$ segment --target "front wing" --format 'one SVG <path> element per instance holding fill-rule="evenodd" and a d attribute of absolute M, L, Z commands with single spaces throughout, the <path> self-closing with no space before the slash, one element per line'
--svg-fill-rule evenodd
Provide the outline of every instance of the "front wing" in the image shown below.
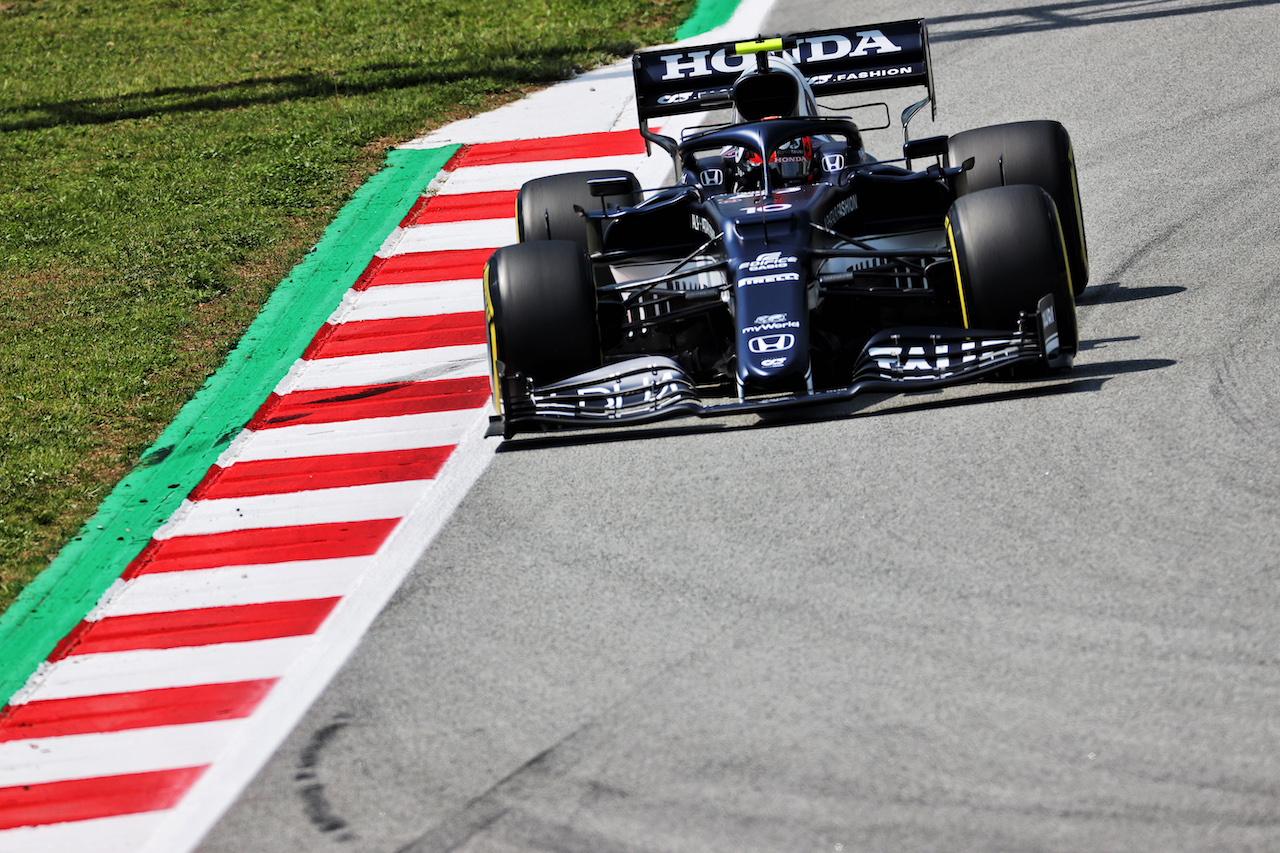
<path fill-rule="evenodd" d="M 658 355 L 639 356 L 541 387 L 530 387 L 520 376 L 503 378 L 504 411 L 492 417 L 487 435 L 510 437 L 519 432 L 549 428 L 583 428 L 646 423 L 688 416 L 708 418 L 838 402 L 869 393 L 895 393 L 936 388 L 973 381 L 1000 370 L 1020 364 L 1046 364 L 1052 368 L 1070 366 L 1071 356 L 1060 349 L 1051 296 L 1045 296 L 1036 312 L 1023 315 L 1017 332 L 925 327 L 904 327 L 882 331 L 867 342 L 855 366 L 850 386 L 833 390 L 719 402 L 706 402 L 687 373 L 673 359 Z"/>

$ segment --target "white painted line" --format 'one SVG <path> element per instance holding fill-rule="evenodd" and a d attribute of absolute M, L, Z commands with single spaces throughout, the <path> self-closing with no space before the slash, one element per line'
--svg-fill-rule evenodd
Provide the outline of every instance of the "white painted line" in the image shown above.
<path fill-rule="evenodd" d="M 35 784 L 201 766 L 213 762 L 242 725 L 241 720 L 223 720 L 189 725 L 162 726 L 113 732 L 84 734 L 11 741 L 0 744 L 0 787 Z"/>
<path fill-rule="evenodd" d="M 500 142 L 520 138 L 531 138 L 592 133 L 607 129 L 623 116 L 630 116 L 630 127 L 635 127 L 634 86 L 629 59 L 582 74 L 570 81 L 532 95 L 495 111 L 451 124 L 403 147 L 410 148 L 429 148 L 460 143 Z"/>

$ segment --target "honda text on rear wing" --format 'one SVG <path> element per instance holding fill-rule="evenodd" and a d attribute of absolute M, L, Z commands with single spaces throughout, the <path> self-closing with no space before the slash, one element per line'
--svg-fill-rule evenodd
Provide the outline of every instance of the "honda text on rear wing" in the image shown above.
<path fill-rule="evenodd" d="M 641 132 L 647 139 L 673 152 L 674 141 L 648 130 L 649 119 L 729 106 L 733 84 L 740 74 L 756 64 L 763 69 L 767 52 L 783 53 L 804 74 L 816 97 L 917 86 L 925 87 L 928 95 L 902 113 L 904 127 L 921 107 L 931 103 L 937 118 L 925 20 L 908 20 L 867 26 L 823 30 L 749 42 L 735 42 L 661 49 L 637 53 L 633 57 L 633 70 Z"/>

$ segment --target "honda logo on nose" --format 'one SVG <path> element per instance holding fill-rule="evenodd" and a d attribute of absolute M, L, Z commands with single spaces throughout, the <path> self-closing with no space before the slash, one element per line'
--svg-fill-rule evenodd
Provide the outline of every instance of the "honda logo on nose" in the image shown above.
<path fill-rule="evenodd" d="M 755 354 L 785 351 L 791 349 L 795 343 L 795 336 L 790 334 L 755 336 L 748 342 L 749 349 Z"/>

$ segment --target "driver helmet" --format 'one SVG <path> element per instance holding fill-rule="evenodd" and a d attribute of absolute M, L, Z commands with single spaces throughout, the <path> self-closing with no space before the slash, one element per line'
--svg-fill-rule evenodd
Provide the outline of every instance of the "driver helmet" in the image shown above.
<path fill-rule="evenodd" d="M 802 136 L 795 139 L 787 141 L 770 154 L 769 165 L 774 184 L 778 186 L 795 186 L 808 180 L 814 171 L 815 153 L 812 136 Z M 733 146 L 724 152 L 727 159 L 732 159 L 736 167 L 735 171 L 739 176 L 757 175 L 762 162 L 761 156 L 754 151 Z"/>

